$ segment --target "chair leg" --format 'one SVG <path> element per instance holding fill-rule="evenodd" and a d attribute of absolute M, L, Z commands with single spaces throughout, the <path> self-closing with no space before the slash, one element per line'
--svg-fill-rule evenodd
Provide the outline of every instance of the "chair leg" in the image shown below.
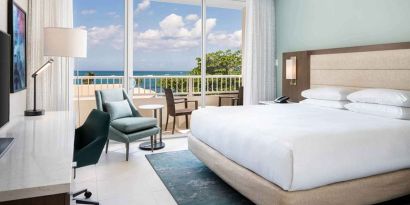
<path fill-rule="evenodd" d="M 218 107 L 219 106 L 220 107 L 222 103 L 221 101 L 221 97 L 219 97 Z"/>
<path fill-rule="evenodd" d="M 99 205 L 99 202 L 85 199 L 74 199 L 77 205 L 78 204 L 88 204 Z"/>
<path fill-rule="evenodd" d="M 129 143 L 126 143 L 126 161 L 128 161 L 129 157 Z"/>
<path fill-rule="evenodd" d="M 174 115 L 173 120 L 173 125 L 172 134 L 174 134 L 176 121 L 176 117 Z"/>
<path fill-rule="evenodd" d="M 169 114 L 167 114 L 166 124 L 165 127 L 165 131 L 167 131 L 168 123 L 169 118 Z"/>
<path fill-rule="evenodd" d="M 105 154 L 106 153 L 107 154 L 108 153 L 109 139 L 107 139 L 106 146 Z"/>
<path fill-rule="evenodd" d="M 154 139 L 153 141 L 154 136 L 150 136 L 151 148 L 151 152 L 155 151 L 154 150 Z"/>
<path fill-rule="evenodd" d="M 186 129 L 189 129 L 189 122 L 188 119 L 189 121 L 188 115 L 185 115 L 186 125 Z"/>

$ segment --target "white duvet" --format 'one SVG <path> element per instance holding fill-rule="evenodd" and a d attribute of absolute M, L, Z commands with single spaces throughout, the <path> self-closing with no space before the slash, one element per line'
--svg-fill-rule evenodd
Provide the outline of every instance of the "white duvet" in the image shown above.
<path fill-rule="evenodd" d="M 192 135 L 237 163 L 245 167 L 286 190 L 293 191 L 310 189 L 333 183 L 389 172 L 406 168 L 410 168 L 410 121 L 390 119 L 355 113 L 345 110 L 339 110 L 299 104 L 276 104 L 272 105 L 246 106 L 242 107 L 216 107 L 197 110 L 192 114 L 191 127 Z"/>

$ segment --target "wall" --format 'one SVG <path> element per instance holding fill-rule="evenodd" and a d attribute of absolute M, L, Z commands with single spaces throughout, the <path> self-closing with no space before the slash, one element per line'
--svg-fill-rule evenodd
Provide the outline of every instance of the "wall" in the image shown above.
<path fill-rule="evenodd" d="M 281 94 L 282 58 L 282 52 L 300 51 L 315 49 L 345 47 L 410 41 L 410 0 L 276 0 L 276 11 L 277 53 L 280 64 L 278 70 L 277 84 L 278 94 Z"/>
<path fill-rule="evenodd" d="M 18 115 L 22 115 L 23 114 L 25 109 L 26 109 L 26 90 L 24 90 L 19 92 L 11 94 L 10 99 L 10 119 Z M 7 4 L 8 0 L 0 0 L 0 30 L 4 32 L 7 32 L 7 21 L 8 23 L 7 16 Z M 15 0 L 16 3 L 26 11 L 27 11 L 28 7 L 28 0 Z"/>

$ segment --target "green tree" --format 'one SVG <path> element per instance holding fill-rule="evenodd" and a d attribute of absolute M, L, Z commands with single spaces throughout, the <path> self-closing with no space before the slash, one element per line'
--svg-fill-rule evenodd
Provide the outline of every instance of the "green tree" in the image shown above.
<path fill-rule="evenodd" d="M 210 75 L 240 75 L 241 73 L 242 56 L 240 50 L 233 51 L 231 50 L 219 50 L 219 51 L 208 53 L 206 57 L 206 73 Z M 201 57 L 196 58 L 197 66 L 189 73 L 192 75 L 201 75 Z"/>
<path fill-rule="evenodd" d="M 90 78 L 92 79 L 83 79 L 83 84 L 94 84 L 94 79 Z M 87 72 L 85 76 L 90 77 L 94 77 L 95 75 L 95 73 L 93 72 Z"/>

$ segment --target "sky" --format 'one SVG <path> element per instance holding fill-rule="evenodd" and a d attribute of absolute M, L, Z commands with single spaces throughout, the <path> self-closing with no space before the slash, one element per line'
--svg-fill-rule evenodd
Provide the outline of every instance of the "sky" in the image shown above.
<path fill-rule="evenodd" d="M 158 2 L 147 0 L 134 0 L 134 70 L 145 71 L 190 71 L 196 64 L 195 58 L 201 55 L 201 6 Z M 103 70 L 107 71 L 118 70 L 123 70 L 124 60 L 124 2 L 119 0 L 74 0 L 74 26 L 88 30 L 88 58 L 77 60 L 77 67 L 81 70 Z M 210 7 L 207 11 L 207 52 L 229 49 L 236 50 L 241 48 L 242 30 L 242 14 L 241 10 Z"/>

